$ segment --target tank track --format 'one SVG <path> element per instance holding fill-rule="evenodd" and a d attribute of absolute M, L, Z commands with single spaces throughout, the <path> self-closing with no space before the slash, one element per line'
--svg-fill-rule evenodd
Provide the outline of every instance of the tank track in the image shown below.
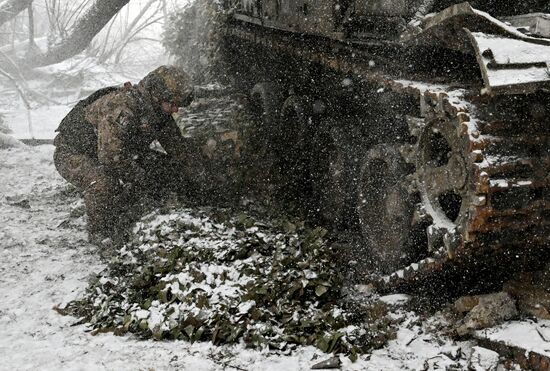
<path fill-rule="evenodd" d="M 404 159 L 415 169 L 407 178 L 410 193 L 418 195 L 422 201 L 416 205 L 414 223 L 429 220 L 427 257 L 391 274 L 370 279 L 378 291 L 394 291 L 425 284 L 427 279 L 449 272 L 463 272 L 480 269 L 480 263 L 525 264 L 533 257 L 545 252 L 550 243 L 550 127 L 543 117 L 548 114 L 541 99 L 548 100 L 548 96 L 529 95 L 491 98 L 479 95 L 482 86 L 454 88 L 436 83 L 406 81 L 391 77 L 375 67 L 379 63 L 361 44 L 345 43 L 332 40 L 319 40 L 309 43 L 290 34 L 279 32 L 268 32 L 257 27 L 244 24 L 231 24 L 226 28 L 227 41 L 235 48 L 258 47 L 287 53 L 308 63 L 313 62 L 333 71 L 358 77 L 367 83 L 400 95 L 407 95 L 419 101 L 421 117 L 408 117 L 409 132 L 414 142 L 403 144 L 400 149 Z M 426 157 L 422 139 L 428 129 L 437 134 L 441 129 L 451 137 L 453 154 L 457 148 L 460 156 L 455 162 L 460 162 L 461 174 L 450 171 L 429 174 L 420 158 Z M 461 207 L 453 222 L 440 219 L 441 210 L 434 207 L 435 199 L 426 181 L 433 178 L 435 183 L 449 182 L 461 187 Z"/>
<path fill-rule="evenodd" d="M 430 256 L 389 275 L 383 276 L 376 281 L 376 285 L 381 291 L 395 290 L 447 269 L 477 269 L 490 258 L 497 263 L 518 263 L 523 267 L 544 251 L 549 246 L 550 232 L 550 176 L 550 138 L 548 130 L 524 116 L 519 122 L 513 111 L 539 104 L 528 97 L 520 98 L 513 107 L 502 107 L 512 99 L 506 98 L 499 102 L 481 101 L 479 95 L 465 100 L 460 92 L 437 92 L 427 89 L 421 98 L 423 117 L 409 119 L 410 134 L 417 139 L 429 121 L 439 120 L 457 134 L 456 140 L 461 148 L 467 174 L 463 197 L 466 204 L 460 211 L 456 224 L 449 227 L 432 220 L 427 232 Z M 411 192 L 422 192 L 426 181 L 419 170 L 421 144 L 419 140 L 414 144 L 402 146 L 403 157 L 417 168 L 410 177 Z M 437 211 L 430 210 L 430 201 L 423 197 L 415 212 L 415 220 L 437 217 Z"/>

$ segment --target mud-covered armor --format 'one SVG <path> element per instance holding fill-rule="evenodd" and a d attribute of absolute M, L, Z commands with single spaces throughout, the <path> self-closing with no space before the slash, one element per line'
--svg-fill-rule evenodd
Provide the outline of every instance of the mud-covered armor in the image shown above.
<path fill-rule="evenodd" d="M 222 34 L 228 68 L 248 91 L 266 130 L 286 140 L 273 142 L 274 152 L 281 158 L 288 177 L 296 184 L 295 195 L 310 210 L 318 211 L 329 227 L 346 230 L 342 238 L 350 253 L 349 261 L 371 263 L 369 269 L 360 270 L 363 281 L 374 281 L 364 273 L 377 266 L 384 275 L 376 284 L 383 290 L 421 285 L 438 275 L 455 274 L 453 285 L 458 288 L 469 278 L 474 281 L 483 272 L 494 278 L 543 260 L 550 255 L 550 151 L 548 131 L 549 94 L 550 24 L 546 15 L 547 1 L 491 1 L 375 0 L 324 0 L 313 3 L 306 0 L 247 0 L 226 3 L 227 19 Z"/>

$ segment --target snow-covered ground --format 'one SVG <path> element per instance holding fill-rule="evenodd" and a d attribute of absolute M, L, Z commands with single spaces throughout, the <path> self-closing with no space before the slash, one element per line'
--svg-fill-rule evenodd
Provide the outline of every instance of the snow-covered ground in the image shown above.
<path fill-rule="evenodd" d="M 0 370 L 102 370 L 176 370 L 305 370 L 330 356 L 312 347 L 300 348 L 289 356 L 247 349 L 242 346 L 216 347 L 209 343 L 189 343 L 178 341 L 141 341 L 130 335 L 119 337 L 109 333 L 92 336 L 85 325 L 74 325 L 79 319 L 61 315 L 52 307 L 61 306 L 83 294 L 89 276 L 105 268 L 94 247 L 87 242 L 83 204 L 79 196 L 55 171 L 52 158 L 54 147 L 50 145 L 0 150 Z M 100 65 L 92 58 L 79 56 L 60 64 L 39 69 L 25 83 L 34 93 L 30 112 L 26 110 L 19 96 L 7 80 L 0 80 L 0 115 L 15 137 L 22 139 L 53 139 L 55 127 L 78 100 L 101 87 L 129 81 L 136 82 L 149 71 L 167 59 L 157 44 L 144 48 L 134 48 L 136 64 L 127 63 L 123 66 Z M 383 299 L 389 305 L 396 305 L 395 316 L 403 317 L 396 338 L 383 348 L 362 356 L 354 363 L 342 355 L 342 370 L 413 370 L 468 369 L 470 359 L 479 359 L 477 370 L 488 369 L 478 365 L 490 363 L 491 367 L 495 366 L 494 353 L 473 346 L 471 342 L 456 343 L 437 332 L 441 320 L 436 317 L 420 320 L 417 314 L 401 309 L 403 296 L 390 296 Z M 478 337 L 550 354 L 548 327 L 550 322 L 511 322 L 494 329 L 479 332 Z"/>
<path fill-rule="evenodd" d="M 312 347 L 303 348 L 290 355 L 281 355 L 244 349 L 240 346 L 216 347 L 208 343 L 189 344 L 180 341 L 174 342 L 141 341 L 129 336 L 119 337 L 109 333 L 92 336 L 84 325 L 72 326 L 78 319 L 61 315 L 51 308 L 61 305 L 81 295 L 86 288 L 88 276 L 104 268 L 93 246 L 87 243 L 82 204 L 78 196 L 56 172 L 52 161 L 53 145 L 0 150 L 0 262 L 0 370 L 60 370 L 99 370 L 173 369 L 214 370 L 304 370 L 329 356 Z M 406 319 L 401 326 L 396 340 L 392 341 L 385 348 L 361 357 L 355 364 L 342 356 L 343 370 L 393 370 L 416 369 L 439 369 L 447 365 L 466 366 L 469 350 L 469 344 L 454 344 L 443 337 L 426 332 L 413 313 L 405 313 Z"/>
<path fill-rule="evenodd" d="M 75 370 L 129 370 L 144 369 L 167 370 L 305 370 L 330 356 L 312 347 L 301 348 L 289 356 L 246 349 L 242 346 L 216 347 L 209 343 L 142 341 L 130 336 L 117 337 L 109 333 L 92 336 L 85 325 L 74 325 L 78 319 L 61 315 L 52 307 L 64 304 L 80 296 L 86 288 L 88 277 L 104 268 L 95 248 L 87 242 L 83 204 L 78 194 L 57 174 L 52 159 L 54 147 L 50 145 L 0 150 L 0 370 Z M 79 56 L 61 64 L 40 69 L 40 74 L 26 82 L 29 88 L 37 93 L 28 113 L 9 81 L 0 80 L 0 113 L 16 138 L 52 139 L 58 123 L 77 101 L 100 87 L 130 81 L 136 82 L 148 71 L 160 63 L 159 59 L 133 66 L 100 66 L 91 59 Z M 396 309 L 396 314 L 404 318 L 397 335 L 386 347 L 363 356 L 355 364 L 342 355 L 342 370 L 379 370 L 438 369 L 453 365 L 459 369 L 466 367 L 471 347 L 468 343 L 457 344 L 426 329 L 431 321 L 419 322 L 416 314 Z M 387 300 L 391 305 L 396 299 L 390 296 Z M 32 125 L 32 134 L 29 128 L 29 112 Z"/>

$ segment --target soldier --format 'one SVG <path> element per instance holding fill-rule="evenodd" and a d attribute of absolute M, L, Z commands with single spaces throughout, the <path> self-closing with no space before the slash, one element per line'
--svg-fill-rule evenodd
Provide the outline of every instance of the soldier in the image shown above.
<path fill-rule="evenodd" d="M 180 166 L 185 160 L 185 145 L 183 136 L 172 116 L 181 107 L 188 106 L 193 98 L 192 86 L 188 76 L 182 70 L 172 66 L 161 66 L 150 73 L 136 86 L 126 82 L 123 87 L 110 87 L 99 90 L 86 99 L 79 102 L 75 107 L 62 121 L 56 131 L 54 161 L 58 172 L 67 180 L 83 192 L 88 216 L 88 229 L 90 241 L 97 243 L 109 238 L 119 241 L 127 226 L 136 216 L 136 205 L 143 205 L 143 200 L 159 199 L 169 190 L 183 189 L 185 179 Z M 153 145 L 156 139 L 164 151 L 155 150 Z"/>

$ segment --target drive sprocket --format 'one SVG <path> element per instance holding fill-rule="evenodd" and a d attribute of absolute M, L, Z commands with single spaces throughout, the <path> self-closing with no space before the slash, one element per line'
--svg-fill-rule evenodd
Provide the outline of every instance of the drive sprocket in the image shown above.
<path fill-rule="evenodd" d="M 536 256 L 536 251 L 549 246 L 548 236 L 549 218 L 548 133 L 533 130 L 539 126 L 531 120 L 544 120 L 537 112 L 530 117 L 523 117 L 521 122 L 514 121 L 496 100 L 488 100 L 474 105 L 462 97 L 460 92 L 449 93 L 426 91 L 421 98 L 422 117 L 408 117 L 411 137 L 416 139 L 414 144 L 402 145 L 401 152 L 406 160 L 415 167 L 414 173 L 409 176 L 411 193 L 417 194 L 421 202 L 417 204 L 413 220 L 425 222 L 430 257 L 412 264 L 381 279 L 378 286 L 384 290 L 402 286 L 438 272 L 454 270 L 466 272 L 466 266 L 482 262 L 488 266 L 492 259 L 521 264 L 526 258 Z M 522 102 L 525 107 L 533 107 L 532 101 L 525 97 L 523 102 L 514 101 L 516 110 Z M 525 130 L 507 131 L 513 124 L 525 126 Z M 531 251 L 524 256 L 521 249 Z"/>

